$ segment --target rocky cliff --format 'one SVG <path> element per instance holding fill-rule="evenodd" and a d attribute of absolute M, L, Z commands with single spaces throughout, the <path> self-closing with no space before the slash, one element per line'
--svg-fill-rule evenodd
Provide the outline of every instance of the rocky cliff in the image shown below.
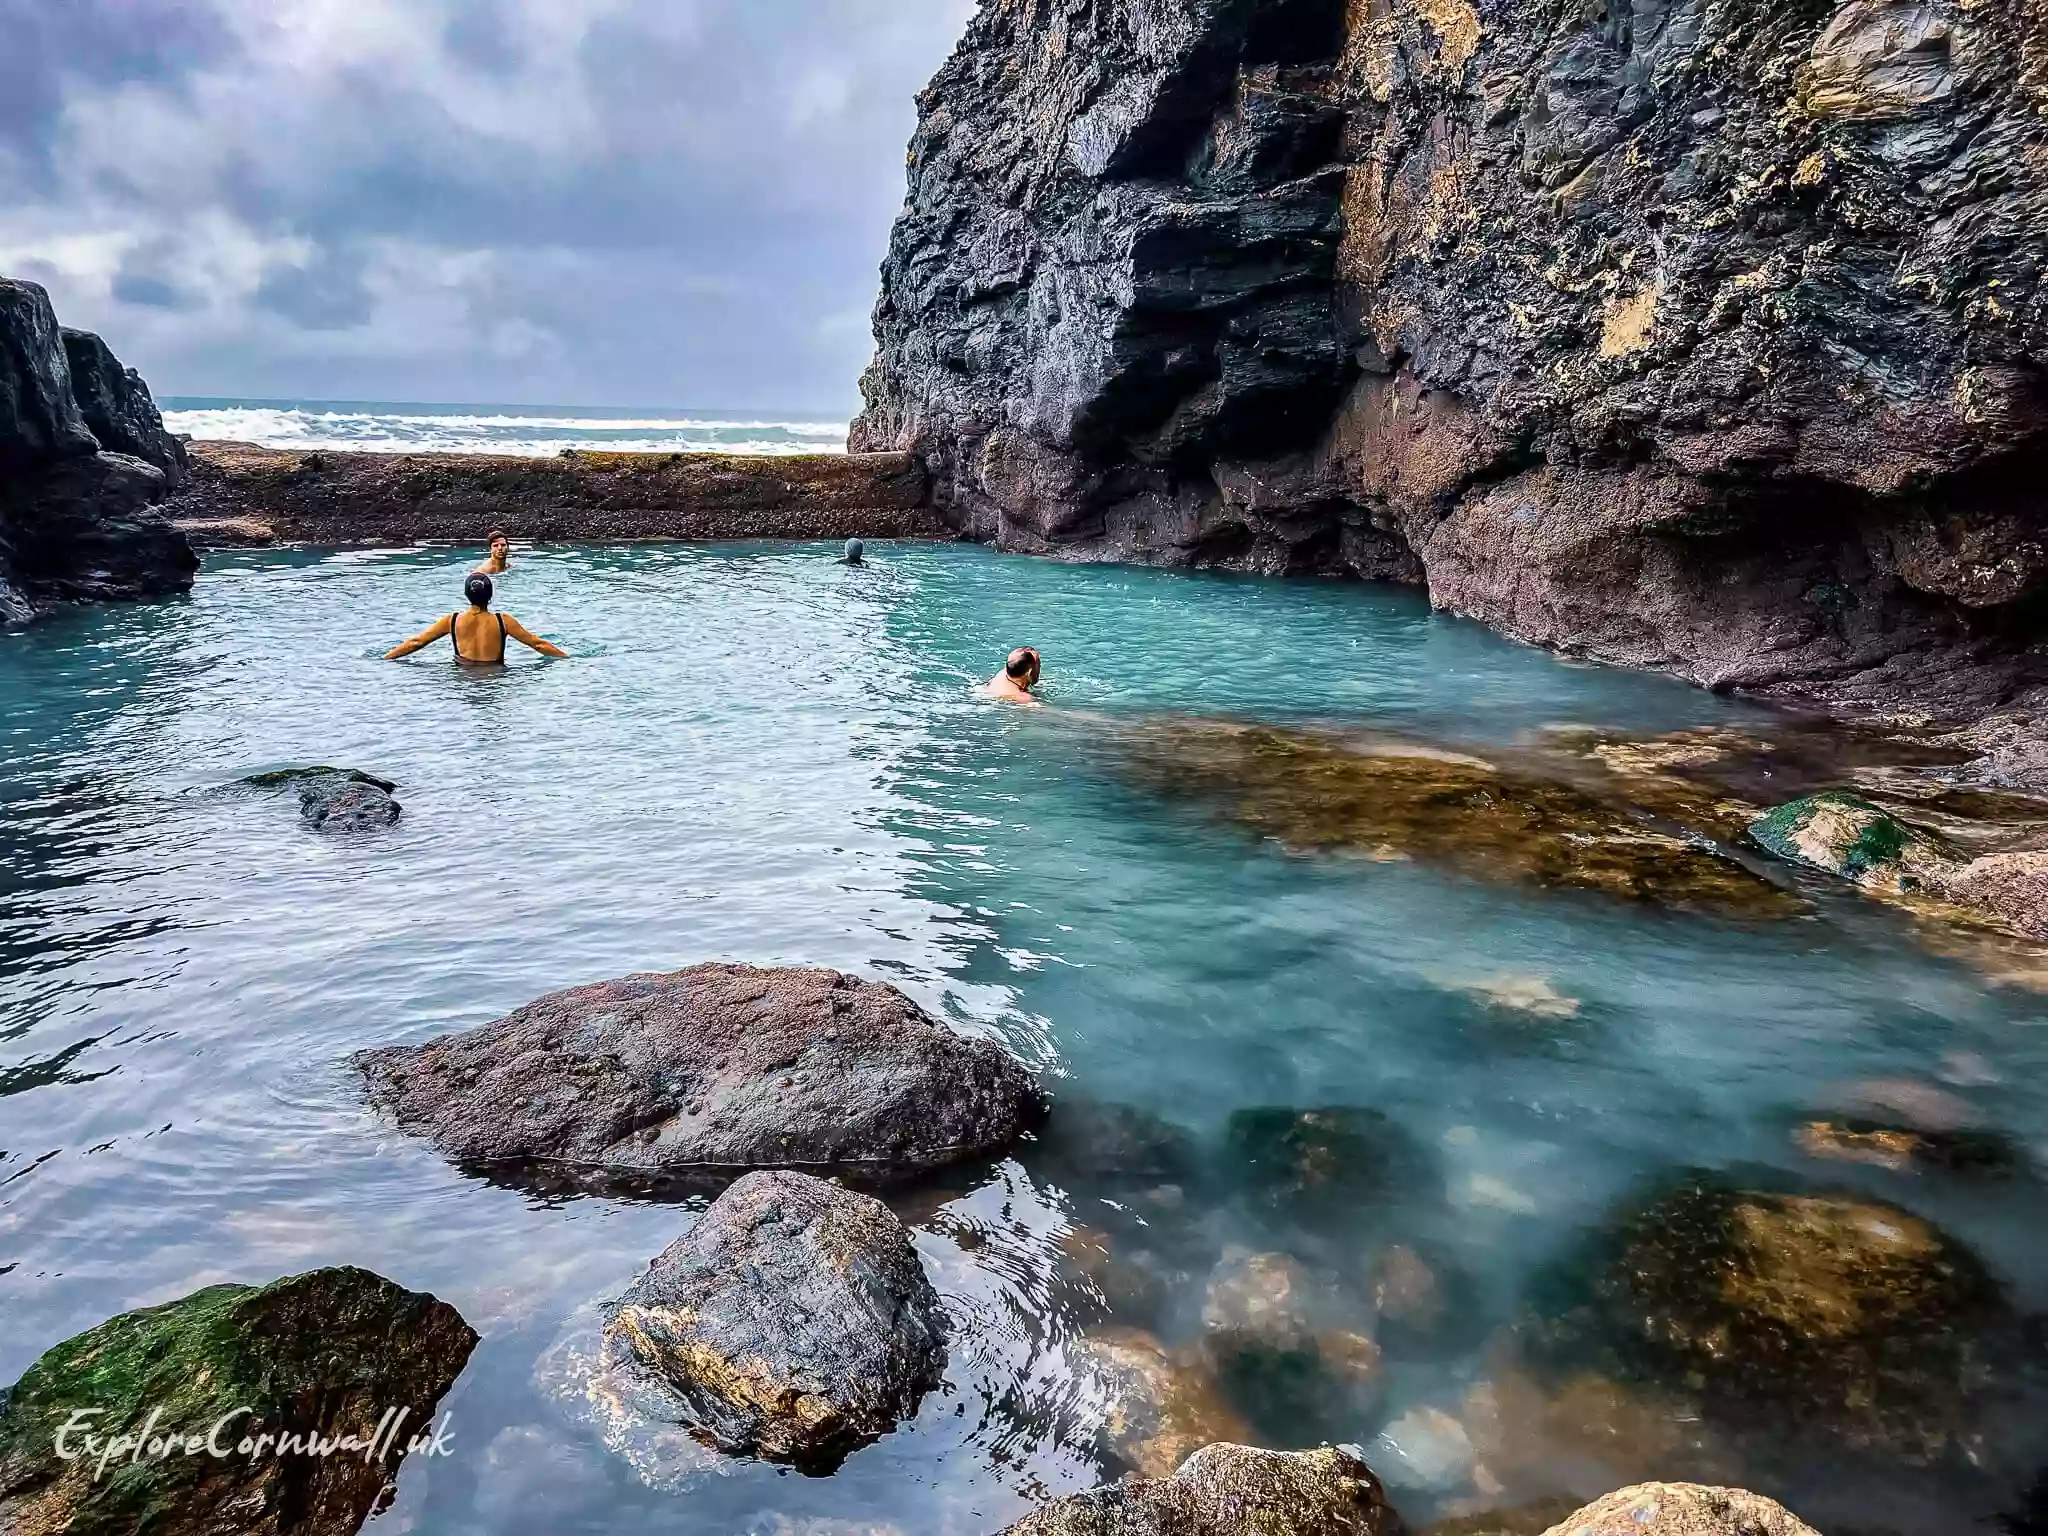
<path fill-rule="evenodd" d="M 907 203 L 887 257 L 856 448 L 905 448 L 926 461 L 943 515 L 969 535 L 1030 552 L 1424 581 L 1435 604 L 1565 652 L 1674 670 L 1703 683 L 1963 717 L 2008 703 L 2048 675 L 2048 302 L 2048 0 L 987 0 L 921 101 Z"/>
<path fill-rule="evenodd" d="M 45 290 L 33 283 L 0 279 L 0 624 L 22 623 L 65 601 L 153 596 L 188 588 L 198 563 L 187 541 L 152 509 L 185 476 L 184 450 L 168 433 L 141 377 L 121 365 L 97 335 L 60 329 Z"/>

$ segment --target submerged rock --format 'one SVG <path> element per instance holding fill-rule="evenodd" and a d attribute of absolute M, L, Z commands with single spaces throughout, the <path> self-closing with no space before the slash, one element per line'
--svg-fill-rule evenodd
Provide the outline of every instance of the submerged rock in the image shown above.
<path fill-rule="evenodd" d="M 1792 1140 L 1803 1153 L 1818 1160 L 1860 1164 L 1897 1172 L 1928 1170 L 1972 1174 L 2007 1174 L 2017 1171 L 2025 1161 L 2011 1139 L 1998 1132 L 1979 1129 L 1927 1130 L 1870 1120 L 1812 1120 L 1795 1127 Z"/>
<path fill-rule="evenodd" d="M 0 1528 L 12 1532 L 149 1532 L 153 1536 L 211 1536 L 228 1531 L 266 1536 L 348 1536 L 381 1506 L 416 1435 L 430 1434 L 437 1405 L 465 1366 L 478 1337 L 449 1305 L 357 1269 L 327 1269 L 261 1287 L 217 1285 L 170 1304 L 120 1316 L 47 1352 L 0 1401 Z M 241 1447 L 264 1434 L 351 1439 L 332 1454 Z M 141 1433 L 154 1413 L 157 1442 L 118 1449 L 105 1476 L 96 1477 L 99 1452 L 115 1435 Z M 87 1454 L 67 1461 L 57 1453 L 56 1430 L 76 1421 L 65 1448 Z M 223 1455 L 206 1443 L 219 1423 Z M 88 1433 L 104 1437 L 98 1449 L 84 1443 Z"/>
<path fill-rule="evenodd" d="M 947 1330 L 938 1299 L 900 1222 L 877 1200 L 802 1174 L 760 1171 L 735 1182 L 609 1311 L 604 1332 L 612 1353 L 631 1357 L 675 1393 L 687 1423 L 720 1450 L 825 1466 L 913 1415 L 924 1393 L 943 1377 Z"/>
<path fill-rule="evenodd" d="M 1370 1469 L 1349 1450 L 1336 1448 L 1290 1453 L 1255 1449 L 1237 1444 L 1212 1444 L 1195 1453 L 1170 1476 L 1129 1480 L 1057 1502 L 1006 1528 L 1001 1536 L 1389 1536 L 1401 1526 Z"/>
<path fill-rule="evenodd" d="M 1226 1166 L 1261 1206 L 1279 1211 L 1285 1218 L 1306 1223 L 1354 1218 L 1361 1206 L 1384 1205 L 1441 1190 L 1440 1176 L 1425 1148 L 1381 1111 L 1357 1106 L 1330 1106 L 1306 1110 L 1277 1107 L 1246 1108 L 1233 1113 L 1227 1124 L 1224 1149 Z"/>
<path fill-rule="evenodd" d="M 396 792 L 397 784 L 357 769 L 317 765 L 268 770 L 244 776 L 240 781 L 244 785 L 259 789 L 276 789 L 318 782 L 335 781 L 365 785 L 390 793 Z"/>
<path fill-rule="evenodd" d="M 1171 1351 L 1154 1336 L 1130 1329 L 1107 1329 L 1078 1341 L 1073 1347 L 1076 1364 L 1088 1374 L 1101 1412 L 1098 1428 L 1101 1450 L 1112 1460 L 1146 1477 L 1167 1477 L 1194 1451 L 1213 1442 L 1249 1439 L 1249 1431 L 1227 1402 L 1218 1383 L 1203 1361 L 1192 1355 Z"/>
<path fill-rule="evenodd" d="M 2031 849 L 1990 855 L 1976 859 L 1949 874 L 1942 893 L 1950 900 L 1982 914 L 2009 930 L 2027 938 L 2048 940 L 2048 850 Z"/>
<path fill-rule="evenodd" d="M 388 790 L 365 780 L 335 777 L 303 781 L 299 786 L 298 795 L 301 818 L 314 828 L 324 832 L 354 833 L 390 826 L 399 820 L 404 809 Z"/>
<path fill-rule="evenodd" d="M 1643 1378 L 1698 1397 L 1717 1422 L 1761 1430 L 1767 1426 L 1911 1458 L 1932 1457 L 1964 1431 L 1999 1362 L 2013 1320 L 1998 1286 L 1968 1248 L 1923 1219 L 1878 1201 L 1743 1190 L 1701 1176 L 1631 1209 L 1612 1232 L 1596 1238 L 1583 1262 L 1584 1292 L 1539 1334 L 1552 1356 L 1569 1360 L 1606 1351 Z"/>
<path fill-rule="evenodd" d="M 1041 1098 L 1027 1071 L 997 1044 L 953 1033 L 894 988 L 829 971 L 708 964 L 672 974 L 639 975 L 550 994 L 494 1023 L 418 1046 L 367 1051 L 354 1058 L 375 1103 L 462 1164 L 511 1176 L 557 1178 L 583 1184 L 721 1180 L 754 1167 L 829 1170 L 876 1182 L 898 1179 L 1007 1149 L 1038 1122 Z"/>
<path fill-rule="evenodd" d="M 1802 902 L 1695 834 L 1660 825 L 1649 812 L 1561 778 L 1545 778 L 1472 756 L 1377 737 L 1190 719 L 1152 722 L 1109 739 L 1119 772 L 1168 796 L 1205 802 L 1295 851 L 1360 853 L 1374 858 L 1419 860 L 1485 881 L 1600 892 L 1623 900 L 1736 917 L 1782 917 L 1802 910 Z"/>
<path fill-rule="evenodd" d="M 1204 1353 L 1230 1398 L 1253 1423 L 1274 1432 L 1295 1434 L 1334 1415 L 1330 1428 L 1355 1421 L 1370 1411 L 1383 1390 L 1382 1352 L 1369 1331 L 1372 1319 L 1358 1307 L 1347 1305 L 1331 1280 L 1319 1277 L 1288 1255 L 1228 1249 L 1208 1279 L 1201 1316 Z"/>
<path fill-rule="evenodd" d="M 1740 1489 L 1706 1487 L 1693 1484 L 1647 1483 L 1615 1492 L 1559 1521 L 1545 1536 L 1819 1536 L 1784 1507 L 1760 1495 Z"/>

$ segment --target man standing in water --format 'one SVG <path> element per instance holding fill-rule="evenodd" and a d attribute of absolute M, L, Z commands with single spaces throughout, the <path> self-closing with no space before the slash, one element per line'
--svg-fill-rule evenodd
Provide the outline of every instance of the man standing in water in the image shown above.
<path fill-rule="evenodd" d="M 509 540 L 502 530 L 493 530 L 488 537 L 488 555 L 485 561 L 474 569 L 474 573 L 494 577 L 501 575 L 509 571 Z"/>
<path fill-rule="evenodd" d="M 1039 654 L 1031 647 L 1021 647 L 1010 653 L 1004 671 L 998 674 L 980 689 L 981 696 L 989 699 L 1032 707 L 1043 707 L 1041 702 L 1032 696 L 1031 690 L 1039 680 L 1041 667 Z"/>
<path fill-rule="evenodd" d="M 504 663 L 507 639 L 514 639 L 545 656 L 566 657 L 567 653 L 547 639 L 534 635 L 512 615 L 492 612 L 493 585 L 489 576 L 472 572 L 465 582 L 465 595 L 471 607 L 466 612 L 445 616 L 421 633 L 386 653 L 385 660 L 406 657 L 445 636 L 452 638 L 456 662 L 473 665 L 494 665 Z"/>

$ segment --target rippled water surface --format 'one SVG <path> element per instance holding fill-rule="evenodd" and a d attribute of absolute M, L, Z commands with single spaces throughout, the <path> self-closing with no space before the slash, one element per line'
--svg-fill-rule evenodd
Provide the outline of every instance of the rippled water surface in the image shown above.
<path fill-rule="evenodd" d="M 1389 1360 L 1377 1400 L 1300 1417 L 1301 1433 L 1387 1447 L 1382 1430 L 1465 1415 L 1534 1274 L 1645 1179 L 1679 1166 L 1768 1167 L 1791 1185 L 1860 1188 L 1932 1217 L 1976 1249 L 2022 1308 L 2048 1309 L 2048 1209 L 2031 1174 L 1981 1182 L 1804 1161 L 1786 1130 L 1830 1083 L 1883 1077 L 1941 1088 L 2048 1162 L 2048 1005 L 1930 954 L 1889 910 L 1815 888 L 1816 916 L 1758 927 L 1457 878 L 1411 863 L 1295 855 L 1200 806 L 1106 770 L 1099 743 L 1159 712 L 1360 724 L 1484 749 L 1563 721 L 1654 731 L 1745 720 L 1745 709 L 1663 680 L 1566 665 L 1429 612 L 1412 593 L 1026 562 L 970 548 L 891 546 L 850 570 L 816 547 L 670 547 L 524 553 L 501 605 L 577 654 L 483 674 L 457 670 L 442 647 L 395 666 L 376 653 L 451 608 L 467 559 L 445 551 L 214 556 L 190 601 L 80 613 L 0 640 L 7 768 L 0 834 L 0 1383 L 55 1343 L 118 1312 L 222 1280 L 260 1281 L 323 1264 L 356 1263 L 452 1301 L 485 1338 L 449 1404 L 458 1455 L 409 1465 L 378 1531 L 982 1532 L 1100 1476 L 1071 1343 L 1103 1321 L 1058 1277 L 1073 1229 L 1175 1228 L 1155 1328 L 1173 1345 L 1194 1327 L 1209 1266 L 1231 1246 L 1288 1250 L 1363 1275 L 1390 1220 L 1452 1286 L 1460 1324 Z M 693 1219 L 689 1208 L 591 1198 L 556 1202 L 465 1178 L 364 1110 L 347 1053 L 488 1021 L 547 990 L 714 958 L 829 965 L 891 980 L 961 1028 L 1000 1037 L 1068 1093 L 1138 1106 L 1187 1131 L 1213 1174 L 1144 1192 L 1149 1213 L 1017 1161 L 899 1201 L 957 1324 L 949 1380 L 912 1425 L 819 1480 L 741 1462 L 699 1465 L 596 1413 L 576 1385 L 593 1303 L 616 1294 Z M 1379 1109 L 1424 1153 L 1394 1204 L 1301 1234 L 1245 1193 L 1222 1148 L 1235 1111 L 1332 1105 Z M 1824 1526 L 1961 1531 L 2020 1499 L 2025 1467 L 1755 1471 Z M 407 815 L 390 833 L 335 841 L 303 831 L 289 802 L 224 789 L 255 768 L 341 762 L 398 780 Z M 1416 1516 L 1540 1496 L 1542 1478 L 1391 1465 Z M 969 697 L 1011 644 L 1045 648 L 1049 710 L 1005 711 Z M 1627 1447 L 1576 1481 L 1641 1470 Z"/>

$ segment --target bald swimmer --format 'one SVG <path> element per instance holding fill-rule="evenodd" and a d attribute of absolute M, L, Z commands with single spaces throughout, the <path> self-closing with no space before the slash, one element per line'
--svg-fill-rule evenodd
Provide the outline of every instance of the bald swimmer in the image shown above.
<path fill-rule="evenodd" d="M 1033 696 L 1031 690 L 1039 681 L 1041 669 L 1040 655 L 1031 647 L 1021 647 L 1010 653 L 1004 670 L 979 689 L 983 697 L 998 701 L 1032 707 L 1043 707 L 1042 702 Z"/>

